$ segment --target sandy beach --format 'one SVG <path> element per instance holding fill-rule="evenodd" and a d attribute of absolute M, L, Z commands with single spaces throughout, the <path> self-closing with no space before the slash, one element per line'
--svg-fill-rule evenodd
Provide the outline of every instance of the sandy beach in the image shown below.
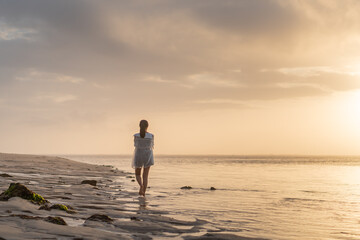
<path fill-rule="evenodd" d="M 40 195 L 47 200 L 46 207 L 18 197 L 13 197 L 5 201 L 0 201 L 0 239 L 165 239 L 169 238 L 186 239 L 249 239 L 226 234 L 209 233 L 203 226 L 207 221 L 199 219 L 192 221 L 186 221 L 162 216 L 168 212 L 149 210 L 146 206 L 146 198 L 140 197 L 135 193 L 123 188 L 122 181 L 132 181 L 132 174 L 117 169 L 111 166 L 103 166 L 81 163 L 58 157 L 10 154 L 0 154 L 0 194 L 8 189 L 11 183 L 20 183 L 35 193 Z M 59 217 L 64 220 L 66 225 L 62 225 L 49 221 L 49 217 Z M 96 186 L 88 184 L 80 184 L 85 180 L 96 180 Z M 138 208 L 128 210 L 125 205 L 138 203 Z M 57 204 L 67 207 L 66 211 L 62 209 L 50 208 Z"/>

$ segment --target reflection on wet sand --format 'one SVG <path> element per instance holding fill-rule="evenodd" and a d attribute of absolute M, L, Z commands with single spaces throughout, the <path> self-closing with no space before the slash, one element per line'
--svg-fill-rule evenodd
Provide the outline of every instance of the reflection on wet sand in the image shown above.
<path fill-rule="evenodd" d="M 138 197 L 139 210 L 141 211 L 144 210 L 148 210 L 147 205 L 148 207 L 149 202 L 147 201 L 146 197 Z"/>

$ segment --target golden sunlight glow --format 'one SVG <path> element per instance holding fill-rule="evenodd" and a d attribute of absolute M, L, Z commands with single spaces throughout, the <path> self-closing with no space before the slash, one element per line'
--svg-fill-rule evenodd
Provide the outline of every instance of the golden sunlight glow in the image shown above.
<path fill-rule="evenodd" d="M 356 146 L 360 140 L 360 90 L 355 90 L 357 91 L 352 91 L 344 94 L 338 101 L 340 109 L 338 112 L 339 123 L 343 125 L 348 137 L 347 145 L 351 145 Z"/>
<path fill-rule="evenodd" d="M 351 116 L 353 117 L 357 124 L 360 129 L 360 126 L 360 90 L 358 90 L 349 93 L 347 110 L 349 111 L 350 115 Z"/>
<path fill-rule="evenodd" d="M 349 65 L 346 67 L 348 70 L 349 75 L 354 76 L 360 76 L 360 63 L 356 63 L 354 64 Z"/>

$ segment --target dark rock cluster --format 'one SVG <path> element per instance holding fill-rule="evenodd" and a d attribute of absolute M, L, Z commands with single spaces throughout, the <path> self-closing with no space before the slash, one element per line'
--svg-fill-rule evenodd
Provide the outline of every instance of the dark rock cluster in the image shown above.
<path fill-rule="evenodd" d="M 87 219 L 87 220 L 96 221 L 105 222 L 109 223 L 113 222 L 113 219 L 106 215 L 102 214 L 95 214 L 93 215 L 88 218 Z"/>
<path fill-rule="evenodd" d="M 83 184 L 88 184 L 94 186 L 98 185 L 97 184 L 97 181 L 95 180 L 84 180 L 80 183 Z"/>

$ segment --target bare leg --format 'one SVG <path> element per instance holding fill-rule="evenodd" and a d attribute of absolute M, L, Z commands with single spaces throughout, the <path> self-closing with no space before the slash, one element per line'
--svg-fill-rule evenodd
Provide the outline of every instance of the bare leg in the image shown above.
<path fill-rule="evenodd" d="M 148 168 L 144 168 L 143 175 L 143 195 L 144 197 L 147 189 L 148 181 L 148 179 L 150 167 L 146 167 Z"/>
<path fill-rule="evenodd" d="M 137 168 L 136 167 L 135 172 L 136 179 L 140 187 L 139 191 L 139 195 L 142 195 L 143 189 L 143 185 L 141 177 L 141 168 Z"/>

